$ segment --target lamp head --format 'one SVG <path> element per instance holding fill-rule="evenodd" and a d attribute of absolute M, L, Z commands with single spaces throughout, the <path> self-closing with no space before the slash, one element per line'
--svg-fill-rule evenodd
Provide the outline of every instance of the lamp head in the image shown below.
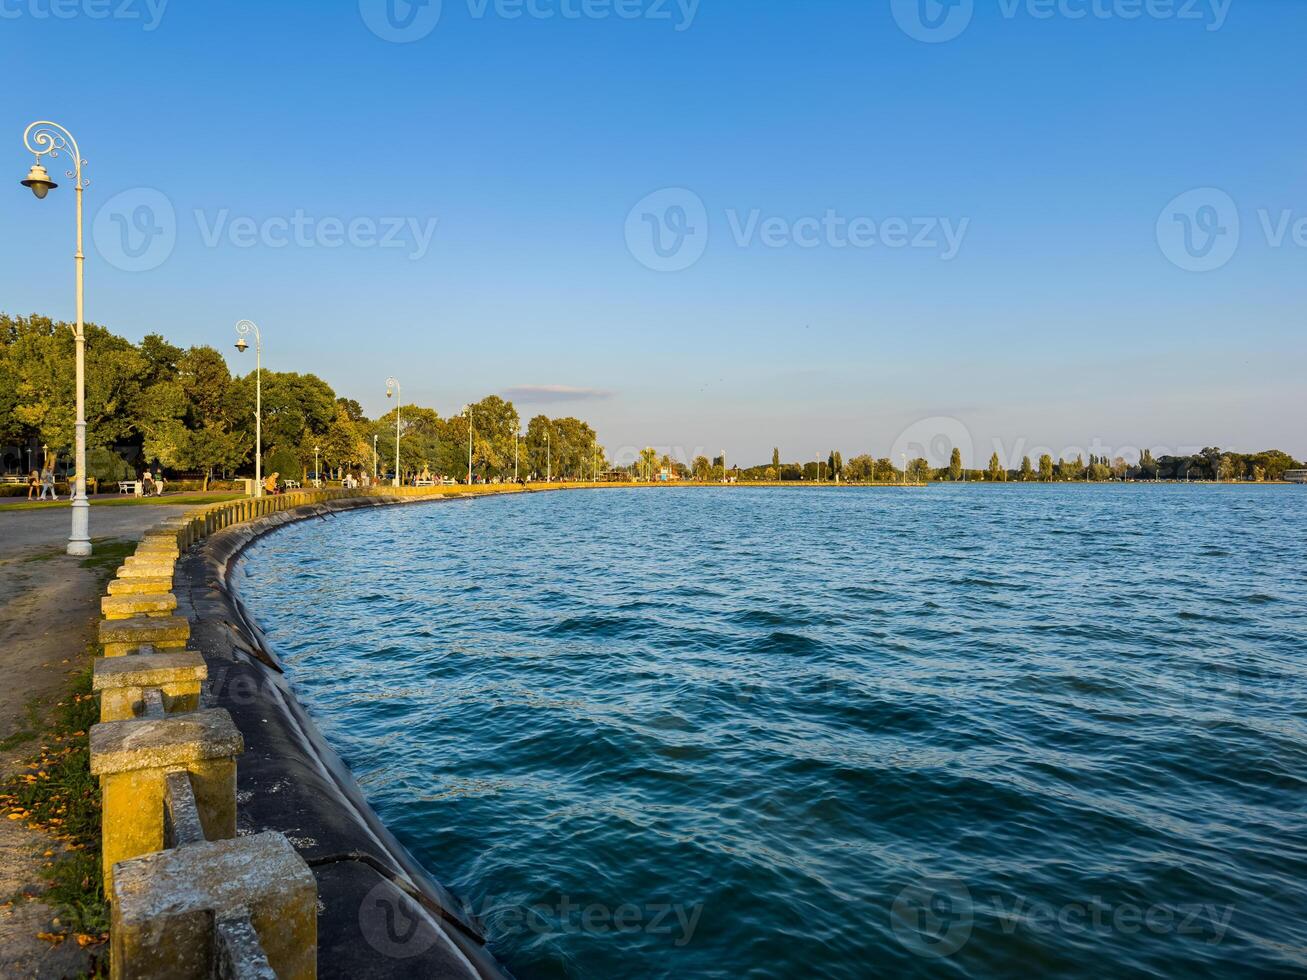
<path fill-rule="evenodd" d="M 386 396 L 389 400 L 389 398 L 393 397 L 393 389 L 389 385 L 386 392 Z"/>
<path fill-rule="evenodd" d="M 240 352 L 243 353 L 248 349 L 248 344 L 243 336 L 240 336 L 234 347 Z"/>
<path fill-rule="evenodd" d="M 30 188 L 37 199 L 44 199 L 49 191 L 59 186 L 50 178 L 48 172 L 38 161 L 31 168 L 26 178 L 21 181 L 22 185 Z"/>

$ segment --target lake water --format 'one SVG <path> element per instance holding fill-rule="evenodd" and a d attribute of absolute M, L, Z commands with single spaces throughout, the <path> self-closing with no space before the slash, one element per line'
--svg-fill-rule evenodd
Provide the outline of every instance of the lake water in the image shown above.
<path fill-rule="evenodd" d="M 939 486 L 928 489 L 619 489 L 463 501 L 355 513 L 280 530 L 251 548 L 235 579 L 285 661 L 297 691 L 391 829 L 485 921 L 493 949 L 518 977 L 1191 977 L 1304 976 L 1307 956 L 1307 488 L 1204 486 Z"/>

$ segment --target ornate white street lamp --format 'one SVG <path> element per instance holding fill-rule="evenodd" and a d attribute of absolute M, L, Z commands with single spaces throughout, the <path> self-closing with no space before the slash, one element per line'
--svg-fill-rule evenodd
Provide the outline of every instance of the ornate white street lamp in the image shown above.
<path fill-rule="evenodd" d="M 261 354 L 262 350 L 261 333 L 257 325 L 249 320 L 241 320 L 236 325 L 238 340 L 235 346 L 239 352 L 243 353 L 249 348 L 245 338 L 251 331 L 256 337 L 256 408 L 255 412 L 256 430 L 255 478 L 255 496 L 260 497 L 264 495 L 261 466 L 262 451 L 261 446 Z"/>
<path fill-rule="evenodd" d="M 393 376 L 387 379 L 387 398 L 392 397 L 392 391 L 396 401 L 396 436 L 395 459 L 395 470 L 393 485 L 397 487 L 401 486 L 400 467 L 400 410 L 402 403 L 402 392 L 398 381 Z"/>
<path fill-rule="evenodd" d="M 69 555 L 88 556 L 93 554 L 89 531 L 89 504 L 85 490 L 86 460 L 84 287 L 83 216 L 83 191 L 89 182 L 82 176 L 84 162 L 75 139 L 65 127 L 49 121 L 38 121 L 28 125 L 23 138 L 26 149 L 35 155 L 35 162 L 22 184 L 30 189 L 38 200 L 45 198 L 49 191 L 57 187 L 40 161 L 43 156 L 57 157 L 62 152 L 71 154 L 71 169 L 66 172 L 68 177 L 74 180 L 76 219 L 75 284 L 76 298 L 75 351 L 76 368 L 75 470 L 72 483 L 71 531 L 66 551 Z"/>

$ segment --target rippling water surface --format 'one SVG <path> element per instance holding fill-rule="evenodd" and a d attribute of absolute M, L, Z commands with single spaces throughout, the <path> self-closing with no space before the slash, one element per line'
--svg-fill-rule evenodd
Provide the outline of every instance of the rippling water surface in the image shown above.
<path fill-rule="evenodd" d="M 236 574 L 240 591 L 286 661 L 296 688 L 389 827 L 486 922 L 493 949 L 518 977 L 1301 976 L 1307 971 L 1307 572 L 1307 487 L 1011 487 L 887 490 L 661 489 L 542 494 L 386 509 L 297 524 L 254 545 Z"/>

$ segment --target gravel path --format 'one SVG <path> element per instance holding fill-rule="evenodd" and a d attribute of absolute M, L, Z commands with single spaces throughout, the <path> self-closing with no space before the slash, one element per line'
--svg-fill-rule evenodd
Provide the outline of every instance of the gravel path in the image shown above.
<path fill-rule="evenodd" d="M 143 531 L 165 517 L 186 510 L 184 506 L 95 507 L 91 514 L 92 536 L 100 555 L 85 560 L 63 554 L 70 519 L 67 508 L 0 512 L 0 678 L 0 740 L 19 732 L 40 730 L 34 722 L 68 690 L 70 677 L 86 667 L 97 622 L 99 597 L 122 552 L 122 542 L 138 539 Z M 47 851 L 58 851 L 59 844 L 15 821 L 0 818 L 0 977 L 56 978 L 84 973 L 90 955 L 70 940 L 56 946 L 37 938 L 37 932 L 58 932 L 51 909 L 39 901 L 14 896 L 39 895 L 43 887 L 40 871 Z M 36 740 L 26 740 L 0 753 L 0 773 L 9 776 L 40 746 Z"/>

